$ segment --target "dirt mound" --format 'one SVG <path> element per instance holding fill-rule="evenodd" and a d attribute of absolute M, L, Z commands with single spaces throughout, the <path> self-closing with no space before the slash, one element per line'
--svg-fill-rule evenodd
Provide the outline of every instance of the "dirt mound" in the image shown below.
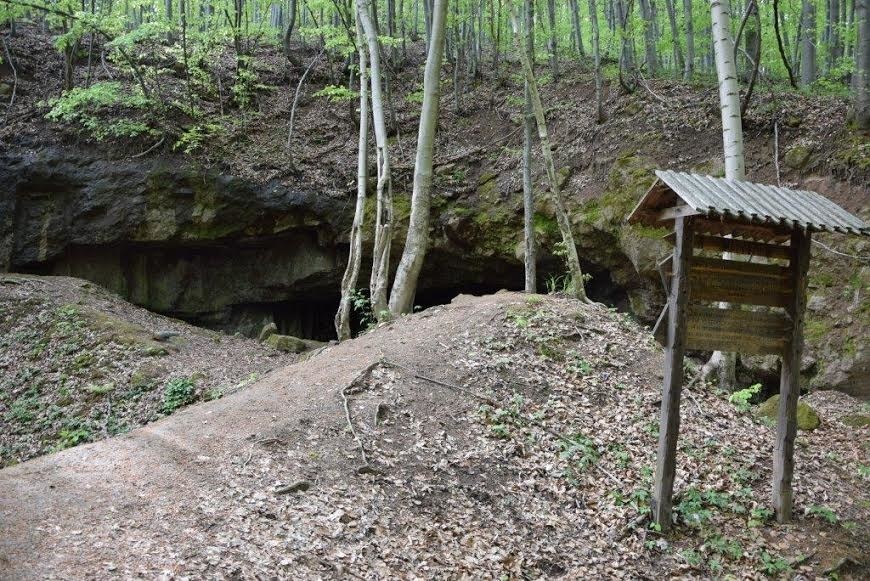
<path fill-rule="evenodd" d="M 847 395 L 815 393 L 811 402 L 823 419 L 819 430 L 798 435 L 795 526 L 771 525 L 768 503 L 773 431 L 711 390 L 695 388 L 684 399 L 674 535 L 660 538 L 645 522 L 654 464 L 662 356 L 647 332 L 622 315 L 565 299 L 504 293 L 480 298 L 459 297 L 450 305 L 432 308 L 321 352 L 222 399 L 197 405 L 120 437 L 68 450 L 0 471 L 0 565 L 11 578 L 157 577 L 310 578 L 433 578 L 638 577 L 782 574 L 788 571 L 813 575 L 836 566 L 841 579 L 860 575 L 870 529 L 865 428 L 850 428 L 839 419 L 859 405 Z"/>
<path fill-rule="evenodd" d="M 134 307 L 96 285 L 78 279 L 4 274 L 0 278 L 0 463 L 0 467 L 109 436 L 118 435 L 168 414 L 195 401 L 214 399 L 251 382 L 270 369 L 295 360 L 255 342 L 208 331 Z"/>

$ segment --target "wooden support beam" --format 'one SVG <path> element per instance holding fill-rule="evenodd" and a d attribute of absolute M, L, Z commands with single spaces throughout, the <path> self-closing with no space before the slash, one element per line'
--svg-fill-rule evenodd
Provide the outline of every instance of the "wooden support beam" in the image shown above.
<path fill-rule="evenodd" d="M 673 274 L 668 302 L 668 312 L 667 343 L 665 356 L 663 388 L 659 432 L 658 452 L 653 496 L 651 504 L 653 520 L 665 531 L 671 527 L 672 498 L 680 417 L 680 403 L 683 373 L 683 361 L 685 345 L 687 309 L 690 298 L 688 280 L 693 244 L 693 218 L 678 217 L 675 221 L 676 240 L 673 261 Z"/>
<path fill-rule="evenodd" d="M 666 208 L 662 210 L 657 214 L 656 219 L 657 222 L 674 220 L 679 217 L 686 217 L 698 215 L 701 213 L 686 204 L 677 206 Z"/>
<path fill-rule="evenodd" d="M 774 459 L 772 499 L 777 521 L 781 523 L 789 522 L 792 518 L 793 498 L 792 484 L 794 465 L 794 445 L 797 427 L 797 407 L 800 389 L 799 376 L 803 344 L 803 332 L 806 301 L 807 276 L 810 251 L 810 233 L 795 229 L 791 239 L 792 256 L 790 266 L 792 280 L 793 298 L 786 311 L 793 324 L 782 359 L 780 391 Z"/>
<path fill-rule="evenodd" d="M 763 257 L 767 258 L 788 260 L 791 256 L 791 249 L 786 246 L 729 238 L 725 238 L 718 236 L 700 235 L 696 234 L 694 238 L 694 247 L 703 250 Z M 669 243 L 674 244 L 674 234 L 672 233 L 664 237 Z"/>

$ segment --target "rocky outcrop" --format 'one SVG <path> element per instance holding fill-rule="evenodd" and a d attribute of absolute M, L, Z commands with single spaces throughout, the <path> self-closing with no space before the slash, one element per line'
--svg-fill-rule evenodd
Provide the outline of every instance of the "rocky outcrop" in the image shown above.
<path fill-rule="evenodd" d="M 0 181 L 9 191 L 0 201 L 0 269 L 77 276 L 96 282 L 149 309 L 219 327 L 237 329 L 253 337 L 274 315 L 271 305 L 283 302 L 299 306 L 316 299 L 333 309 L 346 254 L 346 237 L 352 210 L 352 193 L 332 194 L 294 189 L 276 181 L 259 184 L 191 165 L 176 158 L 109 161 L 69 146 L 6 155 L 0 162 Z M 489 291 L 521 285 L 522 257 L 514 251 L 521 240 L 521 197 L 500 184 L 496 175 L 481 176 L 481 192 L 467 187 L 464 198 L 452 190 L 435 199 L 431 245 L 417 300 L 439 302 L 442 294 L 462 290 Z M 635 247 L 629 260 L 611 226 L 586 222 L 578 217 L 579 241 L 593 278 L 593 295 L 603 299 L 625 298 L 636 307 L 647 304 L 648 285 L 638 279 L 634 263 L 645 250 Z M 279 332 L 312 337 L 312 328 L 329 328 L 329 321 L 317 320 L 294 321 L 279 328 Z M 538 218 L 545 243 L 556 226 L 545 206 Z M 557 259 L 543 255 L 543 275 L 563 269 Z M 408 215 L 408 198 L 396 194 L 396 210 L 400 219 Z M 396 232 L 397 246 L 404 238 L 403 232 Z"/>

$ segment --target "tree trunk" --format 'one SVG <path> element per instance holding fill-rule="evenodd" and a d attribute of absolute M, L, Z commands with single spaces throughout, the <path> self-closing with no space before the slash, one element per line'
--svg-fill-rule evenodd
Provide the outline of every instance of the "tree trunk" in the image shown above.
<path fill-rule="evenodd" d="M 377 156 L 377 194 L 373 250 L 373 261 L 370 282 L 371 305 L 375 316 L 381 321 L 388 317 L 388 286 L 393 224 L 391 165 L 384 108 L 383 85 L 381 70 L 380 48 L 377 29 L 371 14 L 371 0 L 360 0 L 357 5 L 357 11 L 368 46 L 370 69 L 371 101 Z"/>
<path fill-rule="evenodd" d="M 731 34 L 730 7 L 728 0 L 711 0 L 711 14 L 717 77 L 719 82 L 719 89 L 726 179 L 741 181 L 745 178 L 744 146 L 734 46 Z M 735 374 L 736 354 L 718 352 L 712 357 L 719 360 L 719 386 L 731 392 L 736 384 Z M 731 258 L 726 254 L 723 258 Z"/>
<path fill-rule="evenodd" d="M 693 19 L 692 0 L 683 0 L 684 12 L 685 33 L 686 37 L 686 49 L 684 75 L 685 81 L 691 81 L 694 73 L 694 61 L 695 57 L 694 46 L 694 32 Z"/>
<path fill-rule="evenodd" d="M 855 87 L 855 121 L 858 128 L 864 130 L 870 129 L 870 0 L 855 0 L 857 4 L 855 18 L 857 22 L 856 62 Z"/>
<path fill-rule="evenodd" d="M 680 36 L 676 18 L 676 11 L 674 3 L 675 0 L 666 0 L 666 8 L 668 16 L 672 39 L 672 46 L 674 62 L 674 69 L 678 74 L 683 71 L 685 66 L 680 40 Z"/>
<path fill-rule="evenodd" d="M 397 270 L 390 300 L 390 312 L 394 315 L 405 314 L 412 310 L 419 275 L 428 246 L 432 177 L 435 139 L 440 103 L 440 79 L 446 24 L 447 0 L 434 0 L 432 11 L 432 32 L 424 76 L 424 95 L 419 125 L 410 219 L 404 250 Z"/>
<path fill-rule="evenodd" d="M 641 16 L 644 22 L 645 57 L 647 70 L 650 75 L 655 75 L 658 68 L 658 61 L 656 43 L 656 21 L 654 16 L 654 12 L 651 0 L 640 0 Z"/>
<path fill-rule="evenodd" d="M 596 122 L 601 124 L 604 120 L 603 103 L 603 78 L 601 64 L 600 41 L 600 30 L 597 15 L 597 5 L 596 0 L 589 0 L 590 19 L 592 34 L 592 40 L 593 60 L 595 71 L 595 90 L 596 112 Z"/>
<path fill-rule="evenodd" d="M 837 66 L 839 60 L 842 56 L 842 45 L 840 31 L 840 0 L 829 0 L 828 4 L 829 10 L 828 16 L 829 36 L 827 68 L 828 71 Z"/>
<path fill-rule="evenodd" d="M 515 8 L 511 4 L 511 19 L 515 42 L 529 89 L 531 103 L 535 115 L 542 152 L 545 163 L 552 200 L 555 207 L 557 220 L 561 234 L 574 293 L 577 298 L 585 302 L 589 302 L 584 289 L 585 279 L 581 269 L 568 215 L 564 204 L 556 174 L 554 161 L 550 144 L 543 107 L 531 63 L 523 43 L 520 38 L 520 31 Z"/>
<path fill-rule="evenodd" d="M 746 9 L 746 22 L 745 41 L 744 48 L 745 52 L 743 60 L 745 64 L 743 68 L 741 77 L 744 82 L 748 82 L 756 65 L 756 54 L 760 54 L 761 36 L 759 10 L 757 3 L 753 0 L 749 0 Z"/>
<path fill-rule="evenodd" d="M 522 174 L 524 209 L 524 242 L 525 290 L 528 294 L 537 292 L 536 269 L 536 250 L 534 224 L 534 213 L 535 207 L 531 167 L 532 157 L 531 153 L 535 119 L 532 107 L 528 80 L 524 87 L 524 141 Z M 534 49 L 534 5 L 532 0 L 525 0 L 524 7 L 525 50 L 528 58 Z"/>
<path fill-rule="evenodd" d="M 578 54 L 581 58 L 585 57 L 585 52 L 583 47 L 582 34 L 582 30 L 578 0 L 570 0 L 570 4 L 572 28 L 572 34 L 574 47 Z"/>
<path fill-rule="evenodd" d="M 547 0 L 547 4 L 549 31 L 548 46 L 547 44 L 550 66 L 554 82 L 558 81 L 559 77 L 559 65 L 557 49 L 556 13 L 555 4 L 555 0 Z"/>
<path fill-rule="evenodd" d="M 815 81 L 817 76 L 816 59 L 816 17 L 815 8 L 812 0 L 802 0 L 802 21 L 803 35 L 801 41 L 801 85 L 806 88 Z"/>
<path fill-rule="evenodd" d="M 361 264 L 362 252 L 362 229 L 364 218 L 368 180 L 368 89 L 366 45 L 363 36 L 359 16 L 356 15 L 356 37 L 359 56 L 360 114 L 359 122 L 357 194 L 354 216 L 350 236 L 350 246 L 348 263 L 341 282 L 339 308 L 335 318 L 335 325 L 338 341 L 349 339 L 351 335 L 350 320 L 352 306 L 351 297 L 357 283 Z"/>

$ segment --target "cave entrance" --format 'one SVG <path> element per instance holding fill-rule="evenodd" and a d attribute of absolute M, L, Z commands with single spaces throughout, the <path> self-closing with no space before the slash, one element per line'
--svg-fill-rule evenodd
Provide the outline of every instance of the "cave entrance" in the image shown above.
<path fill-rule="evenodd" d="M 274 322 L 279 333 L 317 341 L 335 340 L 334 319 L 339 300 L 338 292 L 311 292 L 316 298 L 302 298 L 265 303 L 254 303 L 235 305 L 218 319 L 201 318 L 188 321 L 195 324 L 230 333 L 238 333 L 253 338 L 257 337 L 264 325 Z M 501 275 L 497 281 L 490 284 L 478 282 L 456 283 L 433 288 L 423 288 L 418 291 L 415 301 L 415 312 L 436 306 L 448 304 L 460 294 L 479 295 L 493 294 L 500 290 L 521 291 L 523 287 L 523 271 L 518 267 L 508 276 Z M 626 290 L 614 283 L 609 271 L 590 263 L 582 264 L 585 272 L 592 277 L 586 284 L 587 293 L 591 300 L 628 312 L 629 302 Z M 545 261 L 539 266 L 538 279 L 538 292 L 543 293 L 559 290 L 563 265 L 559 260 Z M 352 334 L 356 336 L 365 330 L 371 321 L 371 314 L 362 309 L 353 309 L 351 320 Z M 506 280 L 514 280 L 517 284 L 501 284 Z M 368 294 L 367 289 L 362 294 L 367 300 Z"/>

